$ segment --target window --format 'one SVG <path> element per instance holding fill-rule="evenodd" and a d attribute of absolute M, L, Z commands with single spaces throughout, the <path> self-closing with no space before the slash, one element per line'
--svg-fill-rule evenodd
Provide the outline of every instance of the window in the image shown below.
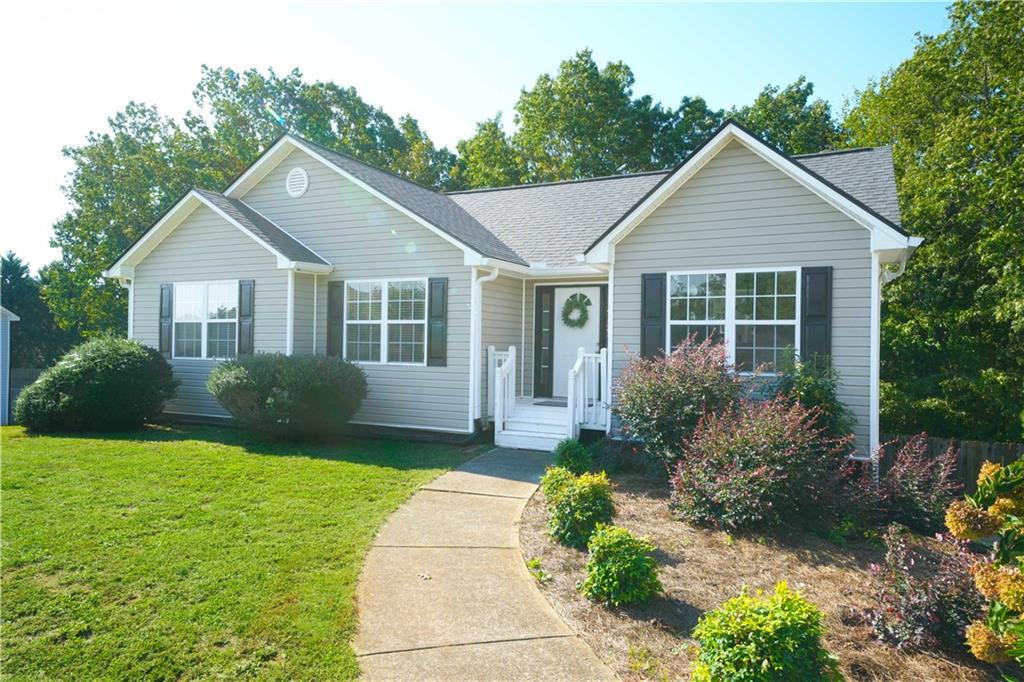
<path fill-rule="evenodd" d="M 173 358 L 198 358 L 221 359 L 234 358 L 237 354 L 237 331 L 238 281 L 233 281 L 206 283 L 183 283 L 174 285 L 173 310 Z"/>
<path fill-rule="evenodd" d="M 797 287 L 798 269 L 675 273 L 669 274 L 668 319 L 667 342 L 672 349 L 689 335 L 695 335 L 698 342 L 710 337 L 716 341 L 726 343 L 732 360 L 741 372 L 751 372 L 760 367 L 763 371 L 772 372 L 788 363 L 799 349 L 797 314 L 799 304 Z"/>
<path fill-rule="evenodd" d="M 426 280 L 392 280 L 346 282 L 345 325 L 345 356 L 349 361 L 424 364 L 426 348 Z"/>

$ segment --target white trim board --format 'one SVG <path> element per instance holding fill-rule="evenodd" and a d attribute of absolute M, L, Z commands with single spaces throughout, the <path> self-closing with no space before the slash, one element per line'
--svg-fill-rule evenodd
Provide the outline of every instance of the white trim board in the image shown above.
<path fill-rule="evenodd" d="M 588 248 L 583 255 L 587 263 L 611 263 L 614 259 L 614 246 L 623 239 L 657 208 L 680 188 L 731 142 L 736 141 L 765 161 L 871 232 L 871 247 L 873 251 L 915 248 L 921 239 L 904 235 L 881 219 L 807 171 L 734 123 L 730 121 L 710 140 L 670 175 L 647 197 L 623 217 L 615 227 Z"/>

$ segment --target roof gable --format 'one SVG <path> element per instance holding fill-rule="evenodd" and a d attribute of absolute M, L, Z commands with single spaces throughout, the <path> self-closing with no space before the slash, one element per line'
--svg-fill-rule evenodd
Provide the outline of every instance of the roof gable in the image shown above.
<path fill-rule="evenodd" d="M 910 237 L 895 224 L 861 201 L 812 170 L 761 140 L 736 122 L 729 120 L 715 134 L 693 152 L 687 159 L 668 174 L 585 250 L 587 261 L 599 263 L 610 260 L 611 245 L 623 238 L 666 199 L 703 168 L 706 163 L 731 142 L 737 141 L 855 221 L 872 232 L 872 249 L 900 249 L 916 246 L 920 240 Z"/>
<path fill-rule="evenodd" d="M 278 258 L 278 267 L 313 272 L 329 272 L 332 268 L 329 263 L 285 231 L 241 201 L 206 190 L 195 188 L 187 193 L 166 212 L 151 228 L 144 233 L 102 274 L 107 277 L 120 278 L 131 278 L 134 267 L 140 263 L 172 233 L 200 206 L 205 206 Z"/>
<path fill-rule="evenodd" d="M 438 234 L 464 251 L 476 255 L 522 265 L 527 264 L 517 253 L 456 203 L 449 196 L 299 137 L 289 134 L 284 136 L 266 152 L 225 191 L 226 196 L 240 198 L 294 149 L 299 149 L 425 227 Z"/>

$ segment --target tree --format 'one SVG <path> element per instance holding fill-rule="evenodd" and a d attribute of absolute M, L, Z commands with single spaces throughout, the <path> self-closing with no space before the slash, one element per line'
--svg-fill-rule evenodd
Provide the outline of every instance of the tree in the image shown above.
<path fill-rule="evenodd" d="M 721 109 L 715 110 L 710 108 L 702 97 L 694 97 L 684 96 L 676 110 L 664 114 L 665 120 L 655 141 L 654 155 L 659 166 L 667 167 L 677 165 L 682 162 L 717 130 L 725 120 L 725 112 Z"/>
<path fill-rule="evenodd" d="M 243 72 L 205 67 L 193 95 L 198 108 L 178 122 L 161 115 L 155 107 L 133 102 L 108 120 L 110 131 L 89 133 L 84 144 L 63 149 L 74 167 L 63 190 L 72 208 L 54 226 L 52 245 L 62 250 L 61 258 L 49 269 L 42 293 L 60 326 L 90 336 L 125 329 L 127 294 L 116 282 L 105 281 L 100 274 L 192 186 L 221 190 L 286 130 L 427 185 L 452 188 L 455 155 L 443 148 L 437 149 L 412 117 L 402 117 L 398 125 L 382 110 L 363 101 L 354 90 L 328 82 L 305 82 L 297 69 L 284 76 L 252 70 Z"/>
<path fill-rule="evenodd" d="M 11 324 L 11 367 L 46 368 L 80 339 L 74 333 L 58 328 L 50 311 L 40 295 L 40 281 L 30 275 L 29 266 L 9 250 L 0 261 L 0 288 L 3 298 L 3 306 L 20 316 L 20 321 Z M 46 276 L 45 267 L 40 276 Z"/>
<path fill-rule="evenodd" d="M 1013 440 L 1024 438 L 1024 156 L 1024 12 L 1018 4 L 958 1 L 949 8 L 950 30 L 935 37 L 921 36 L 913 56 L 863 92 L 845 120 L 850 145 L 893 144 L 904 227 L 927 240 L 910 261 L 905 275 L 887 287 L 882 332 L 883 423 L 885 429 L 909 432 L 925 429 L 936 435 Z"/>
<path fill-rule="evenodd" d="M 522 174 L 524 163 L 513 146 L 511 138 L 503 131 L 500 112 L 492 119 L 486 120 L 477 124 L 476 133 L 473 137 L 458 143 L 459 165 L 455 172 L 456 178 L 469 187 L 493 187 L 519 184 L 523 181 Z"/>
<path fill-rule="evenodd" d="M 531 90 L 523 89 L 515 107 L 517 129 L 513 136 L 514 145 L 524 161 L 524 178 L 531 182 L 581 178 L 652 169 L 656 162 L 653 156 L 654 143 L 662 117 L 660 105 L 654 104 L 649 96 L 632 99 L 633 72 L 622 61 L 609 63 L 602 69 L 595 64 L 590 50 L 582 50 L 571 59 L 561 62 L 557 76 L 541 75 Z"/>
<path fill-rule="evenodd" d="M 790 155 L 816 152 L 833 148 L 838 140 L 837 126 L 832 117 L 829 104 L 821 99 L 811 100 L 815 86 L 801 75 L 796 81 L 782 89 L 775 85 L 767 85 L 757 97 L 752 105 L 741 107 L 730 112 L 730 116 L 734 117 L 763 139 Z"/>

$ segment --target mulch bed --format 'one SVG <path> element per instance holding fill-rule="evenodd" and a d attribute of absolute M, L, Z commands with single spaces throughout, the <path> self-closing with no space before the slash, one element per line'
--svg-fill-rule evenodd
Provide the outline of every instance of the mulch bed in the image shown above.
<path fill-rule="evenodd" d="M 673 518 L 669 509 L 667 484 L 633 472 L 611 476 L 615 484 L 616 523 L 637 534 L 648 536 L 658 548 L 659 575 L 666 593 L 646 605 L 614 609 L 591 603 L 577 592 L 576 583 L 584 578 L 585 553 L 556 544 L 545 533 L 546 514 L 543 494 L 538 490 L 523 514 L 520 538 L 525 559 L 539 558 L 548 578 L 540 587 L 560 616 L 624 679 L 688 679 L 695 643 L 689 636 L 700 615 L 739 593 L 742 586 L 768 590 L 783 579 L 826 612 L 826 647 L 837 656 L 848 680 L 941 680 L 945 682 L 1000 679 L 994 670 L 973 660 L 966 651 L 959 657 L 930 652 L 902 653 L 873 639 L 871 629 L 856 616 L 858 610 L 871 605 L 876 586 L 868 565 L 881 562 L 885 552 L 862 541 L 843 548 L 801 529 L 788 529 L 769 537 L 733 537 L 723 532 L 696 528 Z"/>

